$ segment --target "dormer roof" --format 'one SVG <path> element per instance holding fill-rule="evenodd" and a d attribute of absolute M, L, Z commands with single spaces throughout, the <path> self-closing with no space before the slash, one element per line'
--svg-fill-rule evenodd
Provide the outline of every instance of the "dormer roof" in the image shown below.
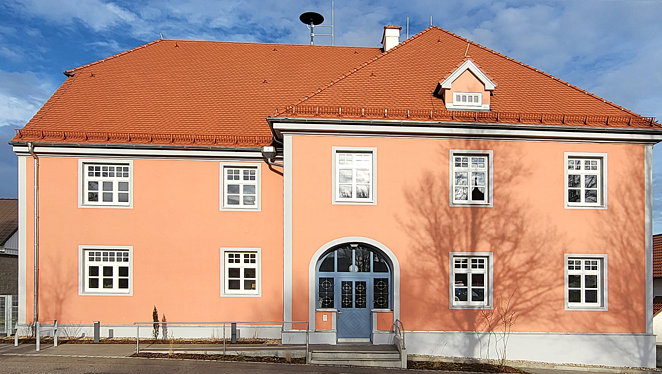
<path fill-rule="evenodd" d="M 444 80 L 440 84 L 441 88 L 446 89 L 450 89 L 453 82 L 463 73 L 467 70 L 471 71 L 474 75 L 478 79 L 484 84 L 485 90 L 490 91 L 496 89 L 496 84 L 480 69 L 476 66 L 474 62 L 467 58 L 459 67 Z"/>

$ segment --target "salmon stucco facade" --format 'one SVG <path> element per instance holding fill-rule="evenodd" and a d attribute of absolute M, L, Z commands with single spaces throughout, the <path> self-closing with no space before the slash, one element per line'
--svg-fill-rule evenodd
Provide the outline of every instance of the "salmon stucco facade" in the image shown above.
<path fill-rule="evenodd" d="M 404 41 L 379 48 L 342 47 L 160 40 L 66 72 L 66 81 L 12 141 L 19 165 L 19 323 L 56 320 L 64 326 L 95 321 L 117 326 L 150 320 L 154 305 L 173 322 L 253 321 L 252 337 L 275 337 L 287 343 L 337 344 L 341 343 L 394 344 L 395 330 L 404 330 L 408 354 L 498 359 L 499 339 L 507 338 L 507 359 L 558 363 L 655 367 L 655 337 L 652 326 L 651 157 L 653 145 L 662 139 L 662 125 L 538 70 L 434 26 Z M 136 329 L 117 327 L 114 335 L 132 336 Z M 389 41 L 400 29 L 388 25 Z M 265 321 L 281 321 L 282 325 L 259 325 Z"/>

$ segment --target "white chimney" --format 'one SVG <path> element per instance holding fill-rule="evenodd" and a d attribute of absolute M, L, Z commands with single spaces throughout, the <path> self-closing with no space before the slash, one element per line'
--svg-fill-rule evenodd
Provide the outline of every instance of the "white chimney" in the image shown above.
<path fill-rule="evenodd" d="M 399 44 L 399 40 L 401 27 L 393 25 L 384 26 L 383 38 L 382 39 L 383 51 L 385 52 L 389 50 Z"/>

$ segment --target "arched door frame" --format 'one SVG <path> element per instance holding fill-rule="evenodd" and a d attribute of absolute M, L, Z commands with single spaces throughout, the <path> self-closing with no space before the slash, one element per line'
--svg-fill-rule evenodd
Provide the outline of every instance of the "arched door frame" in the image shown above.
<path fill-rule="evenodd" d="M 316 298 L 316 284 L 315 284 L 317 264 L 321 257 L 330 249 L 336 246 L 349 243 L 364 243 L 372 246 L 382 251 L 388 257 L 392 264 L 393 288 L 393 315 L 394 321 L 400 318 L 400 272 L 399 263 L 395 255 L 388 247 L 377 241 L 369 238 L 354 236 L 339 238 L 328 242 L 319 248 L 312 256 L 309 266 L 309 318 L 310 328 L 313 332 L 316 328 L 315 324 Z"/>

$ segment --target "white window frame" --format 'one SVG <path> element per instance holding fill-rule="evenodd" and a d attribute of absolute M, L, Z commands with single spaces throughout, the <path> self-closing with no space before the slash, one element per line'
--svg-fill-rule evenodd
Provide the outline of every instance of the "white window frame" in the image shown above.
<path fill-rule="evenodd" d="M 219 187 L 219 210 L 224 211 L 261 211 L 261 181 L 262 177 L 261 172 L 261 163 L 237 163 L 221 162 L 220 165 L 219 178 L 220 182 Z M 226 169 L 240 169 L 238 170 L 252 169 L 256 170 L 256 178 L 255 182 L 256 190 L 256 203 L 254 206 L 248 205 L 243 205 L 243 191 L 240 195 L 240 205 L 229 205 L 226 200 L 227 188 Z M 246 184 L 253 184 L 251 183 L 244 183 L 242 179 L 237 182 L 242 186 Z M 243 176 L 243 172 L 239 174 Z"/>
<path fill-rule="evenodd" d="M 221 293 L 221 297 L 261 297 L 261 248 L 255 248 L 225 247 L 220 249 L 220 253 L 221 283 L 220 287 Z M 246 290 L 242 289 L 238 290 L 229 290 L 228 283 L 229 269 L 231 266 L 228 262 L 228 253 L 238 253 L 242 254 L 241 263 L 236 265 L 232 265 L 232 267 L 238 267 L 242 269 L 240 277 L 240 284 L 243 289 L 243 284 L 244 276 L 243 270 L 244 268 L 255 267 L 256 271 L 256 290 Z M 255 266 L 247 265 L 243 262 L 245 253 L 251 253 L 256 254 L 256 261 Z"/>
<path fill-rule="evenodd" d="M 605 254 L 566 254 L 564 256 L 564 297 L 566 310 L 589 310 L 608 311 L 608 256 Z M 569 260 L 598 260 L 599 267 L 598 272 L 598 293 L 599 303 L 569 302 L 569 287 L 568 276 L 573 274 L 581 275 L 581 291 L 583 296 L 585 291 L 584 284 L 585 279 L 583 275 L 590 275 L 592 271 L 588 271 L 583 269 L 579 271 L 568 270 L 569 264 Z"/>
<path fill-rule="evenodd" d="M 470 206 L 475 207 L 479 206 L 488 207 L 493 207 L 493 167 L 494 159 L 492 150 L 469 150 L 451 149 L 449 155 L 449 200 L 450 206 Z M 486 176 L 486 181 L 485 185 L 486 189 L 486 197 L 485 201 L 473 201 L 470 199 L 467 201 L 456 201 L 455 196 L 455 172 L 456 170 L 454 157 L 458 156 L 468 156 L 466 157 L 476 156 L 487 157 Z M 471 184 L 471 169 L 470 165 L 471 161 L 469 158 L 469 167 L 467 168 L 469 184 Z M 469 198 L 472 192 L 469 189 L 468 196 Z"/>
<path fill-rule="evenodd" d="M 332 200 L 333 204 L 345 204 L 368 205 L 375 205 L 377 202 L 377 149 L 373 147 L 332 147 Z M 339 196 L 339 188 L 338 183 L 339 179 L 338 175 L 339 171 L 338 164 L 338 153 L 370 153 L 372 156 L 370 188 L 370 198 L 358 198 L 354 197 L 350 198 L 343 198 Z M 354 186 L 355 182 L 352 183 Z"/>
<path fill-rule="evenodd" d="M 608 194 L 607 187 L 607 153 L 592 153 L 570 152 L 564 152 L 564 200 L 565 208 L 570 209 L 607 209 L 607 198 Z M 568 165 L 570 159 L 579 159 L 583 160 L 592 159 L 600 161 L 600 166 L 597 173 L 587 172 L 583 170 L 578 171 L 581 176 L 580 183 L 580 195 L 583 200 L 584 194 L 584 176 L 588 174 L 598 174 L 599 181 L 598 182 L 597 203 L 575 202 L 568 202 L 568 195 L 569 190 L 568 183 L 569 174 Z"/>
<path fill-rule="evenodd" d="M 453 92 L 453 104 L 458 107 L 462 106 L 471 107 L 482 107 L 482 92 Z M 464 94 L 467 98 L 471 97 L 473 98 L 471 102 L 467 101 L 458 101 L 457 99 L 462 97 Z"/>
<path fill-rule="evenodd" d="M 133 160 L 117 159 L 78 159 L 78 208 L 117 208 L 132 209 L 134 193 L 133 186 L 133 171 L 134 169 Z M 117 201 L 111 202 L 105 202 L 101 201 L 95 202 L 91 202 L 87 201 L 88 187 L 88 178 L 87 165 L 112 166 L 120 165 L 129 167 L 128 188 L 129 197 L 128 202 L 121 202 Z M 117 198 L 119 179 L 108 177 L 109 181 L 113 182 L 114 186 L 113 195 Z M 95 177 L 95 179 L 103 180 L 104 177 Z M 99 190 L 99 199 L 102 200 L 101 193 Z"/>
<path fill-rule="evenodd" d="M 449 309 L 493 309 L 493 252 L 450 252 L 449 259 Z M 469 283 L 472 273 L 480 273 L 485 274 L 484 279 L 485 286 L 484 301 L 480 302 L 464 301 L 455 301 L 455 273 L 464 273 L 468 274 L 467 278 Z M 487 269 L 482 270 L 478 269 L 471 269 L 471 258 L 480 258 L 486 259 L 486 263 Z M 454 264 L 456 258 L 469 258 L 469 265 L 466 270 L 456 271 Z M 466 286 L 469 290 L 469 285 Z"/>
<path fill-rule="evenodd" d="M 133 246 L 112 246 L 90 245 L 79 245 L 79 295 L 84 296 L 88 295 L 109 296 L 133 296 Z M 107 262 L 113 265 L 114 271 L 113 270 L 114 287 L 106 291 L 101 287 L 97 290 L 88 290 L 88 257 L 87 255 L 89 251 L 110 252 L 124 251 L 129 253 L 129 262 Z M 127 264 L 129 268 L 128 271 L 128 289 L 125 291 L 117 287 L 118 272 L 118 268 L 117 264 Z M 102 284 L 102 269 L 100 269 L 99 277 L 100 285 Z"/>

